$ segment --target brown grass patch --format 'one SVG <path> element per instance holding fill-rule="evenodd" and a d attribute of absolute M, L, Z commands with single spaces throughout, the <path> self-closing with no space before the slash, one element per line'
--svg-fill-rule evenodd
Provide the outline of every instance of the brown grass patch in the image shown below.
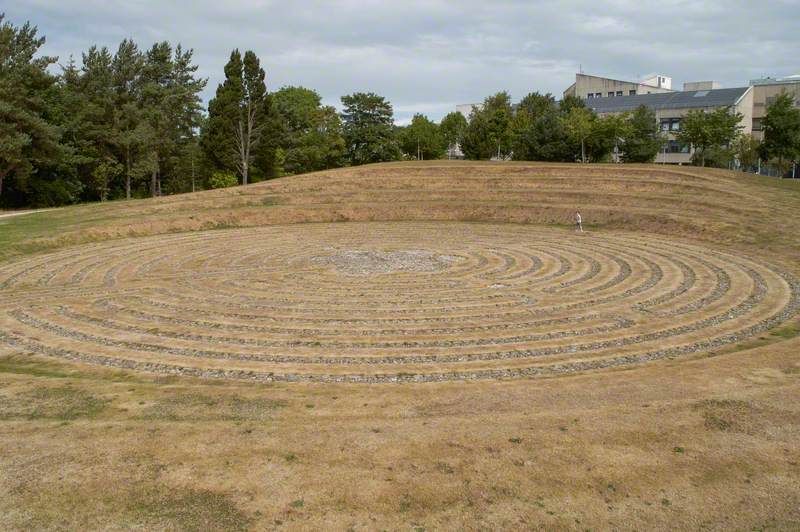
<path fill-rule="evenodd" d="M 618 371 L 602 371 L 551 378 L 410 385 L 268 384 L 147 375 L 20 354 L 0 357 L 0 527 L 15 530 L 264 530 L 280 528 L 314 530 L 797 530 L 800 526 L 800 381 L 798 377 L 800 341 L 792 328 L 763 333 L 770 344 L 712 356 L 656 362 Z M 341 220 L 487 220 L 567 226 L 574 208 L 581 208 L 586 222 L 600 229 L 688 239 L 800 271 L 800 189 L 797 184 L 722 171 L 648 166 L 503 164 L 433 162 L 351 168 L 278 180 L 249 187 L 148 200 L 81 206 L 7 219 L 0 233 L 0 268 L 9 258 L 91 241 L 217 228 Z M 34 300 L 36 288 L 62 304 L 53 287 L 37 286 L 15 292 L 40 312 L 53 314 L 54 309 Z M 1 320 L 16 304 L 0 300 Z M 4 321 L 0 333 L 21 328 Z M 118 355 L 118 347 L 105 347 L 105 354 Z M 265 288 L 264 305 L 276 295 Z"/>
<path fill-rule="evenodd" d="M 109 401 L 101 397 L 88 393 L 84 390 L 70 386 L 37 386 L 32 389 L 14 394 L 0 396 L 0 419 L 20 419 L 35 420 L 42 419 L 68 421 L 87 418 L 91 419 L 102 413 Z"/>
<path fill-rule="evenodd" d="M 236 396 L 215 396 L 188 391 L 184 393 L 175 394 L 147 405 L 141 412 L 141 418 L 149 420 L 184 421 L 207 421 L 211 420 L 230 421 L 247 421 L 262 422 L 272 419 L 275 410 L 286 406 L 286 402 L 263 398 L 244 398 Z"/>

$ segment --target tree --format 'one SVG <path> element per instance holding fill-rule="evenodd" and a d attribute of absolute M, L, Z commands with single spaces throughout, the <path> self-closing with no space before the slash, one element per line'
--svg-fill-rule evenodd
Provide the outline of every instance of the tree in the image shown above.
<path fill-rule="evenodd" d="M 69 136 L 62 138 L 62 142 L 71 149 L 73 164 L 77 165 L 78 174 L 83 177 L 83 199 L 105 201 L 108 197 L 116 179 L 119 175 L 113 153 L 114 93 L 112 82 L 112 56 L 107 48 L 92 46 L 88 51 L 82 54 L 82 66 L 77 76 L 65 75 L 64 91 L 68 93 L 76 106 L 67 112 L 67 121 Z"/>
<path fill-rule="evenodd" d="M 513 159 L 518 160 L 563 161 L 574 160 L 574 151 L 560 116 L 559 107 L 552 95 L 535 92 L 527 95 L 520 101 L 512 123 L 512 143 Z"/>
<path fill-rule="evenodd" d="M 196 78 L 197 65 L 193 65 L 193 49 L 184 50 L 178 43 L 173 57 L 169 99 L 171 112 L 170 119 L 174 148 L 166 161 L 171 169 L 169 189 L 174 192 L 188 191 L 187 181 L 191 181 L 191 189 L 194 190 L 195 184 L 196 163 L 200 159 L 198 155 L 199 141 L 198 132 L 204 122 L 200 94 L 207 84 L 207 80 Z M 180 168 L 181 163 L 189 164 Z"/>
<path fill-rule="evenodd" d="M 570 108 L 563 120 L 567 133 L 575 142 L 580 143 L 581 153 L 581 162 L 586 163 L 586 142 L 592 134 L 596 117 L 592 111 L 583 107 L 576 106 Z"/>
<path fill-rule="evenodd" d="M 393 131 L 393 110 L 391 104 L 382 97 L 373 93 L 355 93 L 341 98 L 344 109 L 341 115 L 343 126 L 343 133 L 347 151 L 351 164 L 356 165 L 386 161 L 396 160 L 400 158 L 400 148 Z"/>
<path fill-rule="evenodd" d="M 260 141 L 263 127 L 262 119 L 265 112 L 264 105 L 266 98 L 265 71 L 260 67 L 258 57 L 251 51 L 247 51 L 244 56 L 243 67 L 243 99 L 238 119 L 235 125 L 234 136 L 239 157 L 237 162 L 243 185 L 247 185 L 248 181 L 249 170 L 255 155 L 255 149 Z"/>
<path fill-rule="evenodd" d="M 141 78 L 144 61 L 143 55 L 133 41 L 126 39 L 120 44 L 112 62 L 112 85 L 114 92 L 114 113 L 113 133 L 110 141 L 115 145 L 119 160 L 124 162 L 125 188 L 125 199 L 131 199 L 134 166 L 140 147 L 144 145 L 147 134 L 138 102 L 141 94 Z"/>
<path fill-rule="evenodd" d="M 282 170 L 291 175 L 342 166 L 345 154 L 345 142 L 342 136 L 340 119 L 334 107 L 322 105 L 320 95 L 313 90 L 301 87 L 285 87 L 272 94 L 273 107 L 280 120 L 281 128 L 279 145 L 281 152 Z"/>
<path fill-rule="evenodd" d="M 237 150 L 233 137 L 239 112 L 239 105 L 243 98 L 242 69 L 242 62 L 241 55 L 238 50 L 234 50 L 224 68 L 225 81 L 217 87 L 215 95 L 208 103 L 208 119 L 201 133 L 201 145 L 207 158 L 216 170 L 226 170 L 232 172 L 237 169 Z"/>
<path fill-rule="evenodd" d="M 732 146 L 734 155 L 739 161 L 739 168 L 744 169 L 752 168 L 757 165 L 760 147 L 761 143 L 750 134 L 744 134 L 737 137 Z"/>
<path fill-rule="evenodd" d="M 448 150 L 448 157 L 456 147 L 461 144 L 467 125 L 467 121 L 463 114 L 459 112 L 451 112 L 444 117 L 440 122 L 439 126 L 439 130 Z"/>
<path fill-rule="evenodd" d="M 602 161 L 607 159 L 610 153 L 618 156 L 620 149 L 620 144 L 630 128 L 630 118 L 628 113 L 623 113 L 619 114 L 613 114 L 602 117 L 598 117 L 594 122 L 592 131 L 586 147 L 589 159 L 593 161 Z M 613 162 L 619 162 L 617 158 Z"/>
<path fill-rule="evenodd" d="M 150 194 L 160 195 L 163 181 L 167 190 L 183 190 L 181 165 L 188 147 L 196 143 L 196 133 L 202 113 L 200 94 L 206 82 L 196 76 L 197 66 L 192 63 L 192 51 L 158 42 L 143 54 L 132 40 L 122 41 L 115 55 L 103 47 L 92 46 L 82 54 L 79 66 L 71 57 L 57 77 L 47 71 L 56 58 L 35 56 L 44 41 L 29 24 L 17 29 L 0 15 L 0 192 L 3 204 L 26 205 L 57 205 L 82 200 L 105 200 L 122 196 L 130 198 L 138 177 L 150 176 Z"/>
<path fill-rule="evenodd" d="M 116 159 L 110 156 L 106 156 L 95 165 L 91 175 L 93 179 L 93 187 L 98 193 L 100 201 L 107 201 L 110 188 L 114 179 L 123 173 L 123 169 Z"/>
<path fill-rule="evenodd" d="M 622 160 L 627 163 L 645 163 L 652 162 L 657 154 L 663 142 L 660 134 L 655 112 L 644 105 L 640 105 L 630 116 L 627 123 L 628 127 L 624 129 L 621 138 L 623 147 Z"/>
<path fill-rule="evenodd" d="M 203 164 L 203 154 L 199 142 L 199 138 L 196 134 L 191 137 L 186 139 L 181 144 L 178 151 L 173 155 L 174 161 L 173 163 L 175 174 L 174 178 L 170 180 L 169 193 L 195 192 L 200 184 L 204 181 L 206 176 Z"/>
<path fill-rule="evenodd" d="M 469 122 L 463 136 L 462 150 L 467 159 L 489 159 L 495 156 L 502 158 L 510 156 L 512 151 L 512 111 L 510 95 L 506 92 L 500 92 L 486 98 L 481 106 L 474 108 L 470 115 Z"/>
<path fill-rule="evenodd" d="M 462 140 L 461 148 L 465 158 L 474 160 L 489 159 L 496 153 L 496 143 L 491 137 L 489 131 L 489 124 L 487 114 L 474 107 L 469 118 L 468 124 L 464 132 Z"/>
<path fill-rule="evenodd" d="M 766 115 L 763 120 L 764 140 L 761 146 L 761 153 L 764 158 L 770 160 L 777 159 L 780 171 L 785 172 L 787 168 L 786 162 L 796 160 L 800 155 L 800 109 L 795 108 L 792 96 L 784 92 L 777 96 L 774 102 L 768 107 Z"/>
<path fill-rule="evenodd" d="M 415 114 L 410 125 L 402 129 L 399 134 L 400 144 L 403 152 L 418 159 L 436 159 L 441 157 L 446 148 L 445 142 L 439 130 L 439 126 L 421 114 Z"/>
<path fill-rule="evenodd" d="M 519 102 L 517 110 L 517 116 L 525 115 L 532 119 L 534 119 L 556 109 L 556 104 L 555 99 L 550 93 L 544 94 L 537 92 L 533 92 L 528 94 Z"/>
<path fill-rule="evenodd" d="M 234 173 L 227 171 L 214 171 L 209 178 L 209 186 L 211 189 L 226 188 L 232 187 L 238 185 L 238 178 Z"/>
<path fill-rule="evenodd" d="M 728 108 L 720 108 L 709 113 L 702 110 L 691 110 L 681 121 L 681 128 L 677 136 L 679 141 L 692 145 L 696 151 L 694 156 L 695 160 L 699 160 L 701 166 L 706 166 L 706 153 L 709 148 L 719 148 L 729 146 L 733 141 L 741 128 L 739 124 L 742 118 L 741 113 L 732 113 Z"/>
<path fill-rule="evenodd" d="M 168 42 L 155 43 L 146 53 L 142 74 L 142 88 L 140 102 L 140 106 L 146 126 L 142 130 L 146 135 L 144 145 L 146 154 L 140 168 L 150 174 L 150 193 L 152 197 L 161 195 L 162 158 L 175 147 L 171 143 L 173 139 L 169 133 L 168 82 L 170 77 L 172 49 Z"/>
<path fill-rule="evenodd" d="M 261 177 L 270 177 L 269 157 L 264 157 L 263 150 L 270 144 L 265 141 L 266 131 L 272 116 L 271 101 L 267 94 L 264 71 L 260 66 L 257 56 L 251 51 L 246 51 L 243 59 L 238 49 L 232 52 L 229 61 L 225 67 L 225 81 L 218 86 L 215 97 L 209 102 L 207 127 L 203 132 L 202 146 L 207 156 L 216 168 L 221 170 L 238 171 L 244 186 L 248 183 L 254 165 L 261 173 Z"/>
<path fill-rule="evenodd" d="M 36 172 L 38 167 L 57 163 L 61 154 L 58 128 L 51 122 L 48 109 L 53 102 L 55 78 L 46 70 L 57 58 L 46 56 L 35 57 L 46 38 L 37 36 L 37 28 L 27 23 L 19 28 L 4 20 L 4 15 L 0 14 L 0 198 L 2 198 L 6 181 L 11 181 L 22 194 L 26 188 L 26 179 Z"/>
<path fill-rule="evenodd" d="M 171 45 L 165 41 L 154 45 L 146 52 L 141 79 L 141 94 L 139 100 L 139 106 L 144 124 L 140 130 L 142 135 L 142 158 L 138 163 L 138 169 L 147 171 L 150 175 L 150 193 L 154 196 L 161 195 L 164 177 L 175 178 L 174 166 L 175 156 L 181 149 L 181 144 L 191 137 L 199 124 L 200 116 L 199 94 L 206 84 L 206 80 L 194 77 L 197 67 L 191 63 L 193 53 L 191 49 L 184 51 L 179 44 L 173 53 Z"/>
<path fill-rule="evenodd" d="M 586 104 L 584 100 L 576 96 L 566 95 L 559 103 L 559 110 L 564 116 L 568 115 L 573 108 L 586 108 Z"/>

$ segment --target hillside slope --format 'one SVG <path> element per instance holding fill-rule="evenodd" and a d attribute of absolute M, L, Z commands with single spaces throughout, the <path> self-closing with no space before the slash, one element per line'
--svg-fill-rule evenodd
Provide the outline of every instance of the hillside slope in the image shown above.
<path fill-rule="evenodd" d="M 253 185 L 152 199 L 76 206 L 0 221 L 0 260 L 21 254 L 73 244 L 119 238 L 210 229 L 308 222 L 409 220 L 451 220 L 570 225 L 574 211 L 580 208 L 587 226 L 605 230 L 643 231 L 747 248 L 759 254 L 766 253 L 790 269 L 800 262 L 800 183 L 718 170 L 647 165 L 584 165 L 431 161 L 420 163 L 395 163 L 346 168 L 284 178 Z"/>

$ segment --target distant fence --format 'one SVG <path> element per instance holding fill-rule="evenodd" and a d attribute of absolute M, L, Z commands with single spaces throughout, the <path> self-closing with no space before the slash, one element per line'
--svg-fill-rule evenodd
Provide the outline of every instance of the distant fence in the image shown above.
<path fill-rule="evenodd" d="M 761 162 L 755 166 L 749 167 L 739 167 L 732 161 L 729 168 L 733 170 L 739 170 L 747 172 L 771 177 L 780 178 L 800 179 L 800 168 L 797 162 L 793 163 L 786 172 L 782 173 L 777 168 Z"/>

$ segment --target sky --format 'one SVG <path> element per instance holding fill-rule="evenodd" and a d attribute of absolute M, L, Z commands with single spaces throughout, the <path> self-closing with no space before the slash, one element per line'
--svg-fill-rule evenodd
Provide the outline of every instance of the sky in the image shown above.
<path fill-rule="evenodd" d="M 800 74 L 800 0 L 693 0 L 535 1 L 343 0 L 321 1 L 299 0 L 196 0 L 192 1 L 150 0 L 104 1 L 95 0 L 4 0 L 0 9 L 15 26 L 30 20 L 47 39 L 42 53 L 58 56 L 61 64 L 96 44 L 115 51 L 122 38 L 133 38 L 143 49 L 162 39 L 193 49 L 199 75 L 210 80 L 203 95 L 205 102 L 213 96 L 232 48 L 255 51 L 266 71 L 270 91 L 290 84 L 316 89 L 326 103 L 340 107 L 340 96 L 354 92 L 376 92 L 392 102 L 397 123 L 406 124 L 416 112 L 437 120 L 462 103 L 477 102 L 498 91 L 508 90 L 516 101 L 531 91 L 549 92 L 559 97 L 579 72 L 634 81 L 655 71 L 673 77 L 673 88 L 680 88 L 684 81 L 714 80 L 726 87 L 744 86 L 751 78 Z"/>

